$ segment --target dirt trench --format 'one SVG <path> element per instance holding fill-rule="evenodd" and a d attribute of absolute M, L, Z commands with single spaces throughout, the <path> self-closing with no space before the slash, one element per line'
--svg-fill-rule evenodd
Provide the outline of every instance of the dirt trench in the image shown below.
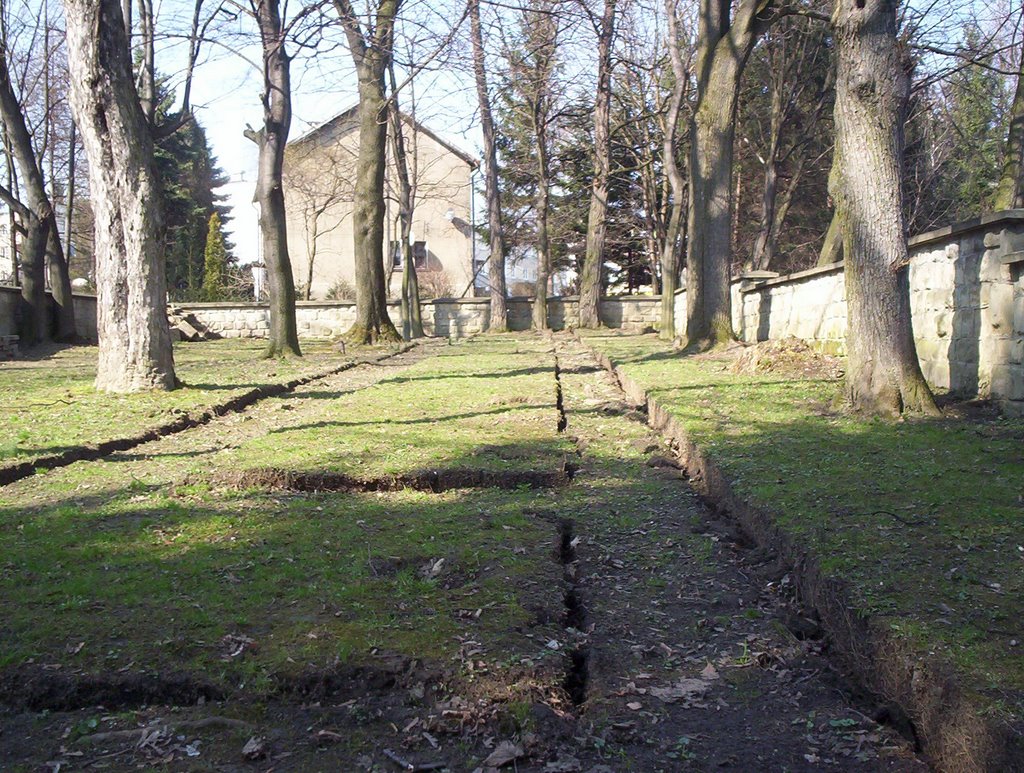
<path fill-rule="evenodd" d="M 135 708 L 130 727 L 169 727 L 153 746 L 143 747 L 140 738 L 116 735 L 90 748 L 63 742 L 52 757 L 74 766 L 127 770 L 162 759 L 166 770 L 189 770 L 189 732 L 175 730 L 171 715 L 182 729 L 224 712 L 230 720 L 200 734 L 204 764 L 215 770 L 471 770 L 512 769 L 533 773 L 720 770 L 865 770 L 926 771 L 906 737 L 874 719 L 876 707 L 863 701 L 829 662 L 829 644 L 813 616 L 794 602 L 792 578 L 774 555 L 759 551 L 700 501 L 673 460 L 672 450 L 647 427 L 645 414 L 579 343 L 557 336 L 549 353 L 555 398 L 554 431 L 573 441 L 576 456 L 542 482 L 567 493 L 563 504 L 534 514 L 551 529 L 551 559 L 562 582 L 539 590 L 559 612 L 558 669 L 502 672 L 509 681 L 506 700 L 482 699 L 471 674 L 405 658 L 364 670 L 312 671 L 279 681 L 254 709 L 246 695 L 194 689 L 200 681 L 176 676 L 166 697 L 135 687 L 138 699 L 120 700 L 102 684 L 81 692 L 87 703 L 58 703 L 48 708 L 71 712 L 41 724 L 23 711 L 1 717 L 0 752 L 14 753 L 50 726 L 78 727 L 99 690 L 106 711 Z M 298 491 L 394 490 L 366 488 L 377 483 L 267 470 L 259 485 Z M 512 488 L 535 482 L 475 476 L 448 470 L 448 483 Z M 259 430 L 226 427 L 201 439 L 213 448 Z M 440 477 L 386 483 L 441 494 Z M 196 447 L 188 433 L 162 441 L 180 449 Z M 63 686 L 54 694 L 75 695 L 75 686 Z M 138 464 L 148 463 L 144 447 Z"/>
<path fill-rule="evenodd" d="M 395 351 L 367 358 L 356 359 L 320 373 L 300 377 L 286 382 L 256 387 L 209 407 L 192 411 L 172 420 L 131 435 L 112 438 L 96 443 L 82 444 L 57 453 L 44 455 L 27 461 L 0 465 L 0 487 L 39 473 L 68 466 L 77 462 L 103 459 L 117 453 L 132 450 L 151 442 L 203 426 L 221 417 L 242 412 L 266 399 L 290 394 L 301 388 L 320 383 L 332 377 L 362 367 L 378 365 L 413 350 L 418 344 L 404 344 Z"/>

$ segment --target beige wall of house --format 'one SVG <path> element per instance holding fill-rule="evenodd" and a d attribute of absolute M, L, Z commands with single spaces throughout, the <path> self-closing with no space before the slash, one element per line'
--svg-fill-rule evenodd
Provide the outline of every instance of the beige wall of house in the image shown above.
<path fill-rule="evenodd" d="M 339 283 L 353 286 L 355 266 L 352 216 L 354 171 L 359 139 L 353 110 L 346 112 L 288 146 L 285 163 L 285 194 L 288 222 L 288 245 L 297 287 L 310 286 L 312 299 L 325 299 Z M 440 294 L 460 295 L 472 280 L 471 178 L 475 162 L 467 155 L 441 141 L 429 131 L 406 120 L 403 124 L 417 191 L 411 241 L 425 243 L 425 263 L 418 267 L 425 298 Z M 389 142 L 388 171 L 386 183 L 385 264 L 390 280 L 390 297 L 398 297 L 401 289 L 401 268 L 393 268 L 388 245 L 399 238 L 396 174 Z"/>

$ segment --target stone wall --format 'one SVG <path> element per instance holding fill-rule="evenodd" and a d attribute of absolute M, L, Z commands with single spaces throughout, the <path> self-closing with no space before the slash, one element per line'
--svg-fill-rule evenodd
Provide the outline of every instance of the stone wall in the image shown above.
<path fill-rule="evenodd" d="M 909 286 L 914 334 L 923 372 L 931 385 L 965 396 L 998 399 L 1010 413 L 1024 412 L 1024 280 L 1020 277 L 1024 259 L 1024 210 L 1009 210 L 922 234 L 910 239 Z M 846 306 L 843 264 L 839 263 L 783 277 L 744 277 L 733 285 L 734 326 L 740 338 L 749 342 L 790 337 L 805 339 L 829 352 L 842 353 L 845 347 Z"/>
<path fill-rule="evenodd" d="M 268 333 L 268 304 L 240 303 L 182 303 L 174 306 L 193 315 L 210 330 L 228 338 L 265 338 Z M 488 327 L 490 315 L 489 298 L 467 298 L 463 299 L 438 299 L 421 303 L 421 310 L 425 331 L 430 335 L 445 337 L 462 337 L 481 332 Z M 299 336 L 305 338 L 331 337 L 340 335 L 349 329 L 355 320 L 355 304 L 348 301 L 297 302 L 296 311 Z M 656 296 L 604 298 L 601 307 L 602 322 L 608 326 L 636 331 L 655 327 L 658 323 L 660 298 Z M 549 324 L 557 331 L 578 325 L 578 297 L 557 297 L 548 299 Z M 530 328 L 532 299 L 517 297 L 508 300 L 508 322 L 510 330 L 526 330 Z M 389 314 L 397 326 L 401 317 L 398 302 L 389 303 Z"/>
<path fill-rule="evenodd" d="M 914 332 L 923 372 L 933 386 L 963 395 L 998 399 L 1009 412 L 1024 412 L 1024 210 L 1008 210 L 917 236 L 910 240 L 909 284 Z M 840 263 L 784 276 L 762 273 L 741 276 L 732 286 L 733 320 L 738 337 L 749 342 L 797 336 L 831 353 L 844 353 L 846 330 L 846 306 L 843 267 Z M 429 335 L 462 337 L 487 329 L 490 311 L 488 298 L 436 299 L 422 304 L 424 327 Z M 269 330 L 267 304 L 241 303 L 180 304 L 210 329 L 226 337 L 264 338 Z M 334 337 L 347 331 L 355 319 L 354 302 L 298 302 L 297 317 L 300 337 Z M 653 296 L 603 298 L 600 311 L 603 325 L 636 331 L 658 327 L 661 298 Z M 558 297 L 547 300 L 550 324 L 556 330 L 578 325 L 578 298 Z M 19 295 L 17 288 L 0 287 L 0 336 L 16 335 Z M 94 296 L 75 295 L 78 334 L 93 341 L 96 337 L 96 300 Z M 513 330 L 529 329 L 532 303 L 530 298 L 510 298 L 508 325 Z M 680 290 L 675 296 L 676 334 L 684 333 L 687 294 Z M 401 320 L 397 302 L 389 305 L 392 320 Z"/>
<path fill-rule="evenodd" d="M 6 336 L 17 335 L 19 326 L 21 295 L 20 288 L 16 287 L 3 285 L 0 289 L 0 336 Z M 73 294 L 76 323 L 76 331 L 80 338 L 94 342 L 97 338 L 96 318 L 97 310 L 97 303 L 95 295 Z M 51 294 L 47 293 L 48 299 Z"/>

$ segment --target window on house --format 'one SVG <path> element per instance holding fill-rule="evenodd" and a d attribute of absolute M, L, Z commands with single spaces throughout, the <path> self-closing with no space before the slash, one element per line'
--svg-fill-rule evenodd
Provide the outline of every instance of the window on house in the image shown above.
<path fill-rule="evenodd" d="M 402 265 L 402 257 L 401 242 L 392 240 L 389 247 L 390 253 L 392 257 L 392 268 L 400 268 Z"/>
<path fill-rule="evenodd" d="M 427 262 L 427 250 L 425 241 L 415 241 L 413 247 L 413 252 L 414 264 L 416 268 L 423 268 Z"/>

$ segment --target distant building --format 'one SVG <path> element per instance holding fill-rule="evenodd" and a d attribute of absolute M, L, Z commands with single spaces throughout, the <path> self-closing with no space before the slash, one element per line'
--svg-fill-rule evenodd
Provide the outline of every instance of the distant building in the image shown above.
<path fill-rule="evenodd" d="M 13 284 L 16 272 L 15 255 L 11 248 L 10 231 L 10 222 L 6 213 L 0 213 L 0 284 Z"/>
<path fill-rule="evenodd" d="M 9 211 L 0 211 L 0 284 L 10 284 L 14 282 L 17 270 L 17 253 L 11 250 Z M 68 257 L 71 275 L 87 278 L 92 274 L 91 260 L 83 260 L 92 257 L 87 254 L 81 256 L 74 241 L 71 246 L 71 253 Z M 55 207 L 58 235 L 61 245 L 66 244 L 66 209 L 63 203 L 57 202 Z M 49 288 L 49 271 L 44 274 L 45 287 Z M 82 207 L 76 208 L 76 216 L 81 215 Z M 79 230 L 74 228 L 72 232 L 78 238 Z M 16 241 L 20 243 L 20 234 L 16 234 Z"/>
<path fill-rule="evenodd" d="M 288 245 L 296 287 L 310 289 L 310 298 L 319 299 L 346 293 L 350 298 L 355 276 L 353 228 L 353 182 L 359 143 L 359 129 L 355 108 L 350 108 L 288 145 L 286 150 L 284 183 L 287 215 Z M 411 236 L 413 258 L 426 295 L 472 293 L 484 256 L 475 255 L 472 177 L 479 162 L 412 119 L 402 116 L 410 168 L 417 189 Z M 402 252 L 399 244 L 400 226 L 397 202 L 397 176 L 389 136 L 387 160 L 385 233 L 383 246 L 391 298 L 401 294 Z"/>

